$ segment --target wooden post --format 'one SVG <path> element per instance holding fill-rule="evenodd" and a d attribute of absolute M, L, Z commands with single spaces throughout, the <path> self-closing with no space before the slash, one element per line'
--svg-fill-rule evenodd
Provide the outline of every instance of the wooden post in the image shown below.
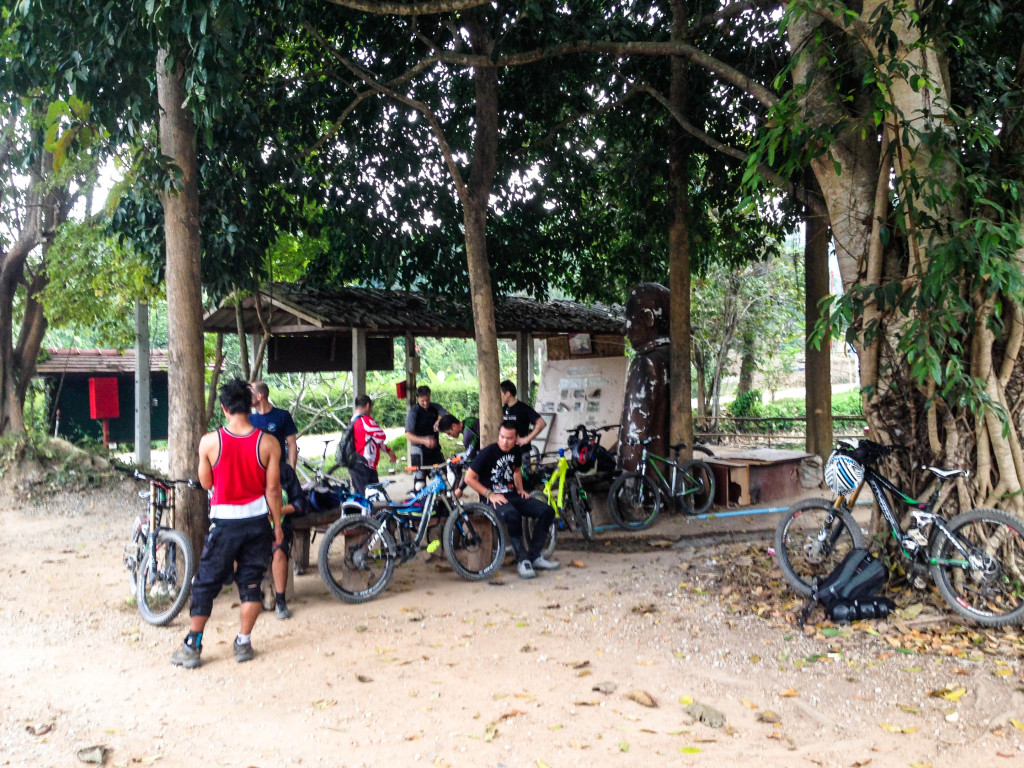
<path fill-rule="evenodd" d="M 135 459 L 136 464 L 149 467 L 151 460 L 151 393 L 150 370 L 150 342 L 148 304 L 137 298 L 135 304 L 135 421 L 134 425 Z"/>
<path fill-rule="evenodd" d="M 407 404 L 410 407 L 416 403 L 416 394 L 418 365 L 419 361 L 416 353 L 415 338 L 412 333 L 405 333 L 406 355 L 406 366 Z"/>
<path fill-rule="evenodd" d="M 366 393 L 366 331 L 363 329 L 351 328 L 352 340 L 352 374 L 353 400 Z"/>
<path fill-rule="evenodd" d="M 531 356 L 529 351 L 532 339 L 529 333 L 519 332 L 516 336 L 516 361 L 517 375 L 516 380 L 517 398 L 530 403 L 530 386 L 532 378 Z"/>

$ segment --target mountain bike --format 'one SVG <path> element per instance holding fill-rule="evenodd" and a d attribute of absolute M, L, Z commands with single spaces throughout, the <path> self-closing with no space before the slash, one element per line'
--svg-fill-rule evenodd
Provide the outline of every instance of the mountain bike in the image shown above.
<path fill-rule="evenodd" d="M 352 603 L 366 602 L 382 593 L 391 582 L 396 564 L 409 561 L 425 548 L 432 555 L 440 545 L 451 566 L 460 577 L 471 581 L 487 579 L 498 571 L 504 559 L 506 540 L 504 525 L 490 506 L 478 503 L 462 503 L 453 493 L 455 471 L 452 465 L 460 463 L 460 457 L 454 457 L 440 465 L 407 467 L 407 471 L 427 471 L 428 480 L 424 488 L 403 502 L 392 502 L 385 489 L 392 481 L 368 485 L 366 491 L 375 491 L 384 502 L 370 514 L 346 514 L 329 527 L 320 546 L 318 567 L 322 579 L 330 591 L 341 600 Z M 446 518 L 440 541 L 429 541 L 428 532 L 433 518 Z"/>
<path fill-rule="evenodd" d="M 922 470 L 931 474 L 937 482 L 934 492 L 924 503 L 911 497 L 879 473 L 876 465 L 896 448 L 861 439 L 856 446 L 841 440 L 825 468 L 827 478 L 838 494 L 833 502 L 820 498 L 804 500 L 790 508 L 779 521 L 775 536 L 775 555 L 787 583 L 800 595 L 809 596 L 818 578 L 826 576 L 853 547 L 865 548 L 865 536 L 850 511 L 865 484 L 870 488 L 896 545 L 897 555 L 917 588 L 924 588 L 924 576 L 929 574 L 943 599 L 961 616 L 985 626 L 1001 626 L 1024 621 L 1024 520 L 995 509 L 973 509 L 949 519 L 941 514 L 939 500 L 945 482 L 970 475 L 966 470 L 922 466 Z M 893 500 L 909 513 L 909 526 L 903 530 Z"/>
<path fill-rule="evenodd" d="M 149 484 L 149 491 L 140 491 L 139 496 L 147 501 L 146 512 L 135 517 L 128 540 L 123 547 L 123 560 L 129 576 L 129 588 L 142 618 L 154 626 L 164 626 L 174 619 L 188 600 L 192 579 L 196 571 L 196 560 L 191 542 L 181 531 L 173 529 L 175 506 L 175 485 L 184 484 L 191 488 L 202 488 L 195 480 L 169 480 L 127 468 L 115 468 Z"/>
<path fill-rule="evenodd" d="M 710 508 L 714 498 L 715 485 L 713 471 L 704 461 L 696 459 L 679 464 L 679 455 L 686 446 L 684 442 L 671 446 L 672 460 L 649 452 L 647 446 L 655 437 L 649 437 L 642 441 L 627 439 L 627 445 L 642 445 L 642 452 L 637 471 L 623 473 L 613 483 L 609 491 L 609 512 L 619 526 L 628 530 L 642 530 L 651 526 L 666 501 L 670 499 L 685 514 L 702 514 Z M 667 469 L 667 478 L 658 464 Z"/>

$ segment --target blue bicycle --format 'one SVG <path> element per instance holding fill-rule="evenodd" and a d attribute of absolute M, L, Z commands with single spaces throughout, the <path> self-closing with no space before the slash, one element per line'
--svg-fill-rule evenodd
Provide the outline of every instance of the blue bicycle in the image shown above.
<path fill-rule="evenodd" d="M 425 548 L 431 554 L 441 546 L 451 566 L 462 578 L 473 581 L 486 579 L 498 571 L 504 559 L 506 540 L 505 528 L 492 508 L 480 503 L 463 503 L 453 493 L 457 466 L 461 457 L 454 457 L 444 463 L 428 467 L 410 467 L 406 469 L 429 472 L 426 487 L 399 504 L 391 500 L 386 491 L 387 481 L 367 486 L 367 496 L 384 503 L 369 514 L 347 514 L 330 526 L 324 536 L 319 550 L 318 567 L 323 582 L 334 595 L 345 602 L 360 603 L 373 599 L 386 589 L 392 580 L 396 563 L 409 561 Z M 445 518 L 441 540 L 431 540 L 430 532 L 432 520 Z"/>

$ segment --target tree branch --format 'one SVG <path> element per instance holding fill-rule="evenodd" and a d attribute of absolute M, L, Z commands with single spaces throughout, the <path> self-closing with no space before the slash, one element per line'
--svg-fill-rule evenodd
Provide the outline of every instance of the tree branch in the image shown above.
<path fill-rule="evenodd" d="M 720 21 L 737 16 L 747 10 L 761 10 L 769 8 L 781 8 L 785 5 L 779 0 L 739 0 L 713 13 L 708 14 L 696 20 L 690 27 L 691 31 L 715 24 Z"/>
<path fill-rule="evenodd" d="M 594 110 L 589 110 L 573 114 L 551 128 L 545 136 L 517 150 L 512 154 L 519 155 L 535 147 L 546 144 L 553 140 L 558 132 L 567 127 L 586 118 L 603 114 L 624 104 L 643 90 L 632 85 L 621 97 Z"/>
<path fill-rule="evenodd" d="M 436 51 L 439 61 L 450 65 L 472 67 L 490 67 L 501 68 L 536 63 L 552 58 L 579 53 L 605 54 L 620 57 L 629 55 L 650 56 L 681 56 L 747 93 L 769 108 L 777 103 L 779 97 L 762 84 L 731 66 L 707 54 L 690 44 L 678 42 L 657 42 L 575 41 L 544 48 L 495 57 L 473 54 L 463 54 L 447 51 Z"/>
<path fill-rule="evenodd" d="M 712 149 L 744 163 L 749 159 L 749 154 L 722 142 L 696 127 L 679 112 L 664 95 L 650 85 L 641 84 L 633 86 L 636 90 L 648 93 L 664 107 L 685 131 Z M 799 200 L 817 215 L 827 216 L 827 210 L 823 202 L 818 198 L 808 195 L 805 190 L 779 175 L 766 165 L 760 164 L 757 171 L 774 185 L 787 194 Z"/>
<path fill-rule="evenodd" d="M 325 40 L 309 22 L 303 22 L 303 28 L 323 45 L 326 50 L 340 63 L 357 77 L 374 92 L 386 95 L 417 110 L 423 115 L 434 134 L 461 200 L 465 200 L 467 192 L 466 185 L 441 125 L 433 111 L 424 103 L 403 94 L 378 81 L 368 72 L 344 56 Z M 486 57 L 478 57 L 484 60 L 490 60 Z"/>
<path fill-rule="evenodd" d="M 492 0 L 425 0 L 413 3 L 391 2 L 384 0 L 329 0 L 329 2 L 349 9 L 377 15 L 389 15 L 408 16 L 437 14 L 462 11 L 489 4 Z"/>

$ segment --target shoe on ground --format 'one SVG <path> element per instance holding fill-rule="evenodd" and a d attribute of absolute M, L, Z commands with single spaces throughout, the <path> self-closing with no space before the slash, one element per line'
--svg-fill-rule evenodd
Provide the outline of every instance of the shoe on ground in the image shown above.
<path fill-rule="evenodd" d="M 238 663 L 242 663 L 252 660 L 254 657 L 254 653 L 251 642 L 240 644 L 236 641 L 233 646 L 235 658 Z"/>
<path fill-rule="evenodd" d="M 518 563 L 518 573 L 521 578 L 528 579 L 533 579 L 536 575 L 533 566 L 529 560 L 524 560 Z"/>
<path fill-rule="evenodd" d="M 292 614 L 289 608 L 285 605 L 276 605 L 276 618 L 280 620 L 286 620 L 290 618 Z"/>
<path fill-rule="evenodd" d="M 534 559 L 532 565 L 535 570 L 556 570 L 560 568 L 560 562 L 546 559 L 543 555 Z"/>
<path fill-rule="evenodd" d="M 201 663 L 201 649 L 194 648 L 182 642 L 182 645 L 172 654 L 171 663 L 176 666 L 180 666 L 189 669 L 199 667 Z"/>

